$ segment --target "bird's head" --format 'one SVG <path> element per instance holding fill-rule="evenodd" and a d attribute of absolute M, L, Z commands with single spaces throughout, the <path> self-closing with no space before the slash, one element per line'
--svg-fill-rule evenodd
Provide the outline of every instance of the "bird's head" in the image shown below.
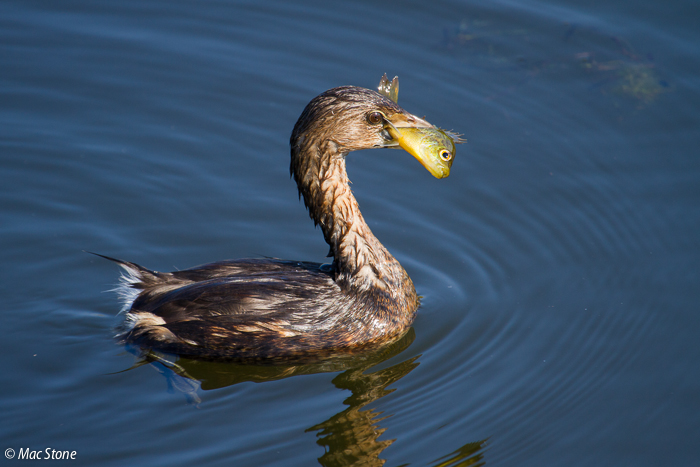
<path fill-rule="evenodd" d="M 444 138 L 445 134 L 424 119 L 410 113 L 403 109 L 392 99 L 397 97 L 398 83 L 395 78 L 397 88 L 393 95 L 353 86 L 344 86 L 331 89 L 314 98 L 305 108 L 294 127 L 290 141 L 292 152 L 292 173 L 295 173 L 295 166 L 304 165 L 300 158 L 309 151 L 315 151 L 320 158 L 327 154 L 331 157 L 343 157 L 351 151 L 374 148 L 403 148 L 413 155 L 436 177 L 442 178 L 448 175 L 454 152 L 453 144 L 448 160 L 436 158 L 425 149 L 426 145 L 418 145 L 415 138 L 410 138 L 412 132 L 419 131 L 430 139 L 434 136 Z"/>

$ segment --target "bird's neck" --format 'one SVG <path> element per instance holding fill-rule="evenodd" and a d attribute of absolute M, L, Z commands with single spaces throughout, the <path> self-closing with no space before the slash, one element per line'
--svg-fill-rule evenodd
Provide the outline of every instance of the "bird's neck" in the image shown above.
<path fill-rule="evenodd" d="M 293 173 L 311 216 L 322 229 L 326 241 L 330 246 L 330 256 L 333 256 L 336 273 L 336 282 L 346 291 L 361 291 L 370 288 L 384 291 L 390 295 L 404 295 L 400 299 L 415 298 L 415 290 L 409 277 L 403 268 L 373 234 L 363 218 L 356 200 L 350 188 L 345 165 L 345 153 L 341 152 L 331 140 L 306 148 L 308 161 L 314 161 L 306 165 L 306 174 Z"/>

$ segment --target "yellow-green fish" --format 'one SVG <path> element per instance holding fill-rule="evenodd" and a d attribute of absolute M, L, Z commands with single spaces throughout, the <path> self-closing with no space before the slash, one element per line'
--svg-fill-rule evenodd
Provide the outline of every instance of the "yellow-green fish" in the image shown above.
<path fill-rule="evenodd" d="M 455 154 L 455 138 L 457 143 L 465 142 L 457 135 L 443 130 L 436 127 L 424 128 L 403 127 L 399 128 L 386 128 L 401 147 L 412 155 L 436 178 L 444 178 L 449 176 L 451 167 Z"/>
<path fill-rule="evenodd" d="M 388 79 L 388 78 L 385 72 L 380 81 L 378 88 L 378 92 L 388 98 L 392 100 L 393 102 L 398 103 L 398 97 L 399 85 L 398 76 L 395 76 L 391 82 Z"/>

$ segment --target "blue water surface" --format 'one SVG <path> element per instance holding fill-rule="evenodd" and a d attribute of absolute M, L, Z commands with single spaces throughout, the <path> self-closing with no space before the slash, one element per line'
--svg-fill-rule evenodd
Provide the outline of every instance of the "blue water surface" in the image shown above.
<path fill-rule="evenodd" d="M 0 279 L 0 335 L 4 351 L 0 381 L 0 444 L 9 465 L 29 450 L 76 451 L 72 465 L 399 466 L 698 465 L 700 422 L 700 131 L 700 4 L 693 1 L 539 1 L 339 2 L 3 0 L 0 4 Z M 346 84 L 375 88 L 383 72 L 401 79 L 400 105 L 437 125 L 464 134 L 449 179 L 436 180 L 405 152 L 374 150 L 351 154 L 347 161 L 353 188 L 372 231 L 403 264 L 424 299 L 412 331 L 394 347 L 364 359 L 303 366 L 263 367 L 181 360 L 176 365 L 146 363 L 112 339 L 120 305 L 113 291 L 119 276 L 116 266 L 84 251 L 92 251 L 132 261 L 157 270 L 181 269 L 226 258 L 266 256 L 324 262 L 328 247 L 306 212 L 289 175 L 289 133 L 306 103 L 324 90 Z"/>

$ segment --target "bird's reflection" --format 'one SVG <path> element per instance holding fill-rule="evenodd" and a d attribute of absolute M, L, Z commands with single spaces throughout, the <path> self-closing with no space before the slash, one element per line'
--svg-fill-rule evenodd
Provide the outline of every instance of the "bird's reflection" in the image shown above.
<path fill-rule="evenodd" d="M 317 431 L 317 443 L 325 448 L 326 452 L 318 461 L 324 466 L 338 466 L 355 465 L 378 466 L 383 465 L 385 461 L 379 458 L 380 453 L 395 441 L 394 439 L 379 440 L 378 438 L 386 429 L 379 427 L 379 422 L 389 417 L 371 408 L 362 411 L 364 406 L 392 392 L 387 386 L 399 380 L 419 365 L 416 356 L 388 368 L 365 374 L 365 368 L 358 368 L 345 371 L 332 380 L 337 388 L 350 390 L 353 394 L 343 402 L 349 407 L 325 421 L 309 428 L 307 431 Z"/>
<path fill-rule="evenodd" d="M 344 402 L 346 408 L 328 419 L 308 428 L 306 432 L 317 432 L 317 443 L 325 449 L 325 453 L 318 459 L 321 466 L 381 466 L 387 461 L 379 456 L 396 439 L 379 439 L 386 429 L 381 427 L 380 423 L 392 416 L 365 406 L 395 391 L 388 387 L 408 374 L 419 365 L 419 356 L 412 357 L 388 367 L 373 371 L 369 371 L 374 367 L 401 353 L 414 341 L 415 334 L 412 328 L 404 336 L 389 345 L 358 354 L 341 356 L 310 362 L 300 362 L 281 365 L 256 365 L 179 359 L 175 364 L 163 356 L 149 353 L 138 365 L 149 363 L 166 377 L 170 389 L 184 394 L 192 404 L 200 404 L 197 389 L 210 390 L 248 381 L 259 382 L 271 381 L 297 375 L 331 372 L 341 372 L 331 381 L 339 389 L 348 390 L 352 393 Z M 436 467 L 452 467 L 483 464 L 484 441 L 466 444 L 452 453 L 437 458 L 432 464 Z"/>
<path fill-rule="evenodd" d="M 172 358 L 151 352 L 144 354 L 137 366 L 150 363 L 161 363 L 157 367 L 169 381 L 169 385 L 174 389 L 182 391 L 191 384 L 176 381 L 183 378 L 192 381 L 195 389 L 200 386 L 202 390 L 210 390 L 225 387 L 244 382 L 260 382 L 272 381 L 298 375 L 348 371 L 364 371 L 399 354 L 409 347 L 415 338 L 415 331 L 411 327 L 408 332 L 386 345 L 373 347 L 360 352 L 317 355 L 283 363 L 276 361 L 272 364 L 241 362 L 225 362 L 198 360 L 181 358 L 174 362 Z M 196 393 L 188 396 L 195 397 Z"/>
<path fill-rule="evenodd" d="M 395 391 L 387 387 L 405 376 L 418 366 L 418 355 L 387 368 L 368 373 L 365 372 L 366 368 L 347 369 L 332 380 L 336 388 L 349 390 L 353 393 L 343 403 L 349 407 L 325 421 L 311 427 L 307 431 L 316 431 L 318 438 L 317 443 L 327 450 L 318 460 L 323 467 L 349 466 L 382 466 L 387 461 L 379 457 L 381 453 L 397 439 L 378 439 L 387 429 L 380 427 L 380 422 L 389 418 L 391 414 L 386 415 L 372 408 L 362 409 L 367 405 Z M 485 441 L 468 443 L 451 453 L 433 461 L 436 467 L 451 467 L 476 465 L 483 465 L 483 452 Z"/>

